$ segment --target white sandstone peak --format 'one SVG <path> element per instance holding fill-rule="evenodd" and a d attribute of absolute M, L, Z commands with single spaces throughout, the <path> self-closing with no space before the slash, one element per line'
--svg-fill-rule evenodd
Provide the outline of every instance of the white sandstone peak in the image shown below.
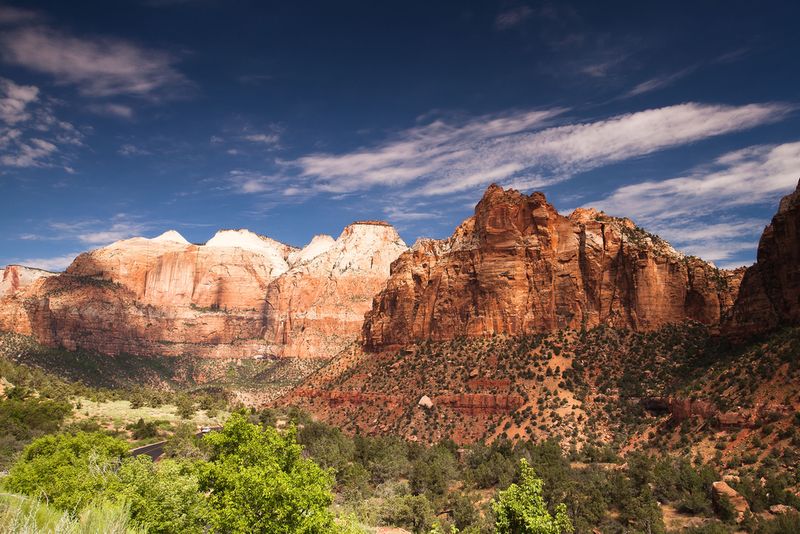
<path fill-rule="evenodd" d="M 246 229 L 220 230 L 204 246 L 214 248 L 238 248 L 258 254 L 267 258 L 274 268 L 272 273 L 276 276 L 288 270 L 287 258 L 296 249 L 284 244 Z"/>
<path fill-rule="evenodd" d="M 172 242 L 189 245 L 190 243 L 178 232 L 174 230 L 169 230 L 156 237 L 151 239 L 151 241 L 164 242 Z"/>
<path fill-rule="evenodd" d="M 347 271 L 371 272 L 385 270 L 388 276 L 389 264 L 408 248 L 392 225 L 385 223 L 368 221 L 354 223 L 347 226 L 333 245 L 324 253 L 315 258 L 312 263 L 326 263 L 329 267 L 330 272 L 342 274 Z"/>
<path fill-rule="evenodd" d="M 314 236 L 310 242 L 306 246 L 299 250 L 292 252 L 289 256 L 288 261 L 290 265 L 294 265 L 307 262 L 328 250 L 336 242 L 332 236 L 324 234 L 320 234 Z"/>

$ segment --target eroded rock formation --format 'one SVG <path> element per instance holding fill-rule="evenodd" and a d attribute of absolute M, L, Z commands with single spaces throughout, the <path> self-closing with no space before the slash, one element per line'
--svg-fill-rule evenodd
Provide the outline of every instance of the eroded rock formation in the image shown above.
<path fill-rule="evenodd" d="M 736 302 L 724 328 L 725 332 L 735 337 L 744 337 L 766 331 L 782 325 L 800 325 L 800 182 L 796 190 L 782 199 L 778 210 L 760 238 L 757 255 L 757 262 L 746 270 Z"/>
<path fill-rule="evenodd" d="M 383 222 L 357 222 L 346 227 L 338 239 L 315 237 L 310 244 L 297 255 L 294 266 L 268 286 L 267 301 L 270 307 L 266 314 L 269 352 L 280 355 L 305 357 L 317 354 L 335 354 L 348 344 L 358 339 L 366 311 L 370 309 L 373 298 L 382 289 L 389 274 L 390 265 L 407 247 L 393 227 Z"/>
<path fill-rule="evenodd" d="M 384 224 L 355 224 L 346 228 L 339 240 L 318 236 L 304 249 L 297 249 L 245 230 L 222 230 L 204 245 L 192 245 L 173 230 L 152 239 L 132 238 L 80 255 L 62 275 L 52 276 L 34 275 L 13 266 L 3 271 L 4 281 L 0 288 L 0 329 L 35 335 L 40 342 L 70 349 L 84 348 L 109 354 L 182 355 L 241 358 L 265 354 L 310 357 L 330 357 L 359 336 L 364 313 L 389 274 L 389 264 L 406 248 L 392 227 Z"/>
<path fill-rule="evenodd" d="M 420 240 L 393 264 L 391 275 L 366 318 L 363 332 L 366 349 L 378 350 L 422 339 L 445 340 L 466 336 L 544 332 L 564 328 L 592 327 L 601 324 L 649 331 L 668 323 L 690 320 L 716 325 L 735 298 L 741 273 L 723 271 L 697 258 L 683 256 L 662 240 L 636 227 L 630 220 L 610 217 L 595 210 L 577 209 L 568 218 L 557 213 L 540 192 L 528 196 L 492 184 L 476 207 L 475 214 L 457 228 L 451 238 L 443 240 Z"/>

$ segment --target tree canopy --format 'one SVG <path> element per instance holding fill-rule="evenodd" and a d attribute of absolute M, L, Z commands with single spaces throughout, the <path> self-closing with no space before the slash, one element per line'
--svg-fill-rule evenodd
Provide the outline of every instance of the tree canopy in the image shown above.
<path fill-rule="evenodd" d="M 496 517 L 496 530 L 498 534 L 570 534 L 574 531 L 566 511 L 566 506 L 562 503 L 556 506 L 554 516 L 550 513 L 542 495 L 543 481 L 537 477 L 534 470 L 524 458 L 520 462 L 521 478 L 519 483 L 512 484 L 505 490 L 500 493 L 497 499 L 492 502 L 492 508 Z"/>

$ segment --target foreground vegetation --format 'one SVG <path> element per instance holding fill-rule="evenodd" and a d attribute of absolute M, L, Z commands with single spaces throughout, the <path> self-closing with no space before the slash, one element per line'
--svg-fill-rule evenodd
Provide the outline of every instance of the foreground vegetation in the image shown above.
<path fill-rule="evenodd" d="M 336 428 L 312 420 L 299 411 L 234 412 L 222 430 L 197 439 L 190 435 L 174 436 L 166 448 L 168 457 L 154 464 L 147 456 L 130 457 L 126 442 L 102 432 L 64 432 L 42 436 L 26 447 L 1 483 L 6 493 L 0 509 L 5 524 L 38 524 L 36 531 L 54 531 L 49 524 L 69 525 L 69 532 L 90 532 L 85 525 L 103 518 L 120 528 L 106 532 L 142 531 L 147 532 L 370 532 L 375 525 L 399 526 L 416 533 L 440 532 L 487 533 L 491 532 L 559 534 L 572 532 L 667 533 L 661 507 L 667 502 L 681 513 L 702 519 L 691 532 L 798 532 L 800 517 L 792 513 L 769 521 L 756 513 L 774 504 L 800 506 L 796 496 L 781 489 L 791 482 L 777 473 L 757 472 L 765 479 L 742 479 L 737 486 L 756 505 L 739 526 L 729 502 L 712 502 L 709 486 L 720 477 L 712 465 L 680 457 L 629 454 L 624 462 L 610 450 L 590 449 L 570 459 L 555 441 L 515 443 L 504 440 L 458 448 L 450 441 L 428 447 L 391 437 L 346 436 Z"/>
<path fill-rule="evenodd" d="M 797 371 L 798 331 L 782 331 L 765 342 L 722 355 L 698 329 L 637 335 L 597 330 L 571 340 L 539 341 L 538 353 L 548 354 L 552 365 L 524 369 L 516 356 L 504 363 L 521 382 L 532 380 L 589 398 L 604 411 L 594 410 L 580 427 L 602 426 L 616 435 L 645 436 L 635 448 L 629 440 L 603 440 L 586 431 L 579 443 L 560 434 L 570 421 L 551 417 L 546 427 L 529 427 L 531 403 L 511 415 L 524 423 L 466 445 L 443 439 L 432 443 L 347 432 L 316 420 L 298 408 L 247 410 L 222 388 L 109 386 L 57 376 L 22 358 L 0 358 L 0 466 L 9 473 L 0 479 L 0 532 L 374 532 L 378 526 L 400 527 L 415 533 L 538 532 L 556 534 L 688 532 L 698 534 L 800 532 L 796 446 L 797 432 L 783 420 L 760 420 L 743 428 L 716 432 L 702 419 L 671 425 L 652 415 L 636 412 L 630 399 L 667 392 L 691 399 L 710 399 L 722 408 L 758 406 L 767 401 L 786 404 L 795 397 L 794 389 L 784 389 L 782 398 L 749 386 L 746 376 L 759 376 L 762 389 L 766 376 L 785 376 L 791 386 Z M 725 477 L 750 505 L 740 522 L 729 500 L 712 498 L 711 484 Z M 167 440 L 160 462 L 128 453 L 134 445 Z M 486 357 L 531 341 L 492 339 L 476 355 Z M 198 427 L 225 423 L 223 430 L 196 438 Z M 660 376 L 646 368 L 648 351 L 658 355 Z M 624 349 L 629 358 L 615 364 L 607 355 Z M 601 376 L 577 372 L 598 367 L 606 370 Z M 644 432 L 654 422 L 662 421 L 654 434 Z M 684 356 L 668 362 L 676 346 Z"/>

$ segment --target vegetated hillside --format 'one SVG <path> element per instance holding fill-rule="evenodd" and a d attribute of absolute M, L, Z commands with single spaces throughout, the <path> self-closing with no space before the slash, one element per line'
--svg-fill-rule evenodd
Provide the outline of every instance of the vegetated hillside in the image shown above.
<path fill-rule="evenodd" d="M 128 390 L 146 388 L 170 391 L 193 392 L 212 392 L 217 396 L 224 395 L 248 404 L 256 404 L 266 402 L 286 393 L 306 376 L 321 367 L 326 360 L 309 358 L 303 359 L 278 358 L 240 359 L 202 358 L 188 356 L 169 358 L 123 354 L 112 356 L 86 350 L 73 351 L 45 346 L 29 336 L 0 332 L 0 358 L 16 363 L 40 369 L 67 380 L 76 381 L 90 387 Z"/>
<path fill-rule="evenodd" d="M 697 323 L 667 326 L 655 332 L 637 332 L 601 327 L 586 331 L 566 330 L 547 335 L 467 339 L 411 345 L 401 350 L 373 354 L 354 351 L 340 355 L 282 401 L 295 403 L 350 432 L 394 434 L 429 443 L 448 438 L 464 443 L 485 439 L 558 438 L 565 449 L 610 443 L 622 450 L 695 448 L 709 457 L 719 451 L 732 461 L 751 451 L 752 438 L 762 426 L 772 426 L 760 438 L 765 447 L 775 445 L 780 456 L 797 438 L 791 428 L 800 405 L 800 329 L 787 329 L 745 347 L 733 347 L 722 338 L 710 336 L 707 328 Z"/>

